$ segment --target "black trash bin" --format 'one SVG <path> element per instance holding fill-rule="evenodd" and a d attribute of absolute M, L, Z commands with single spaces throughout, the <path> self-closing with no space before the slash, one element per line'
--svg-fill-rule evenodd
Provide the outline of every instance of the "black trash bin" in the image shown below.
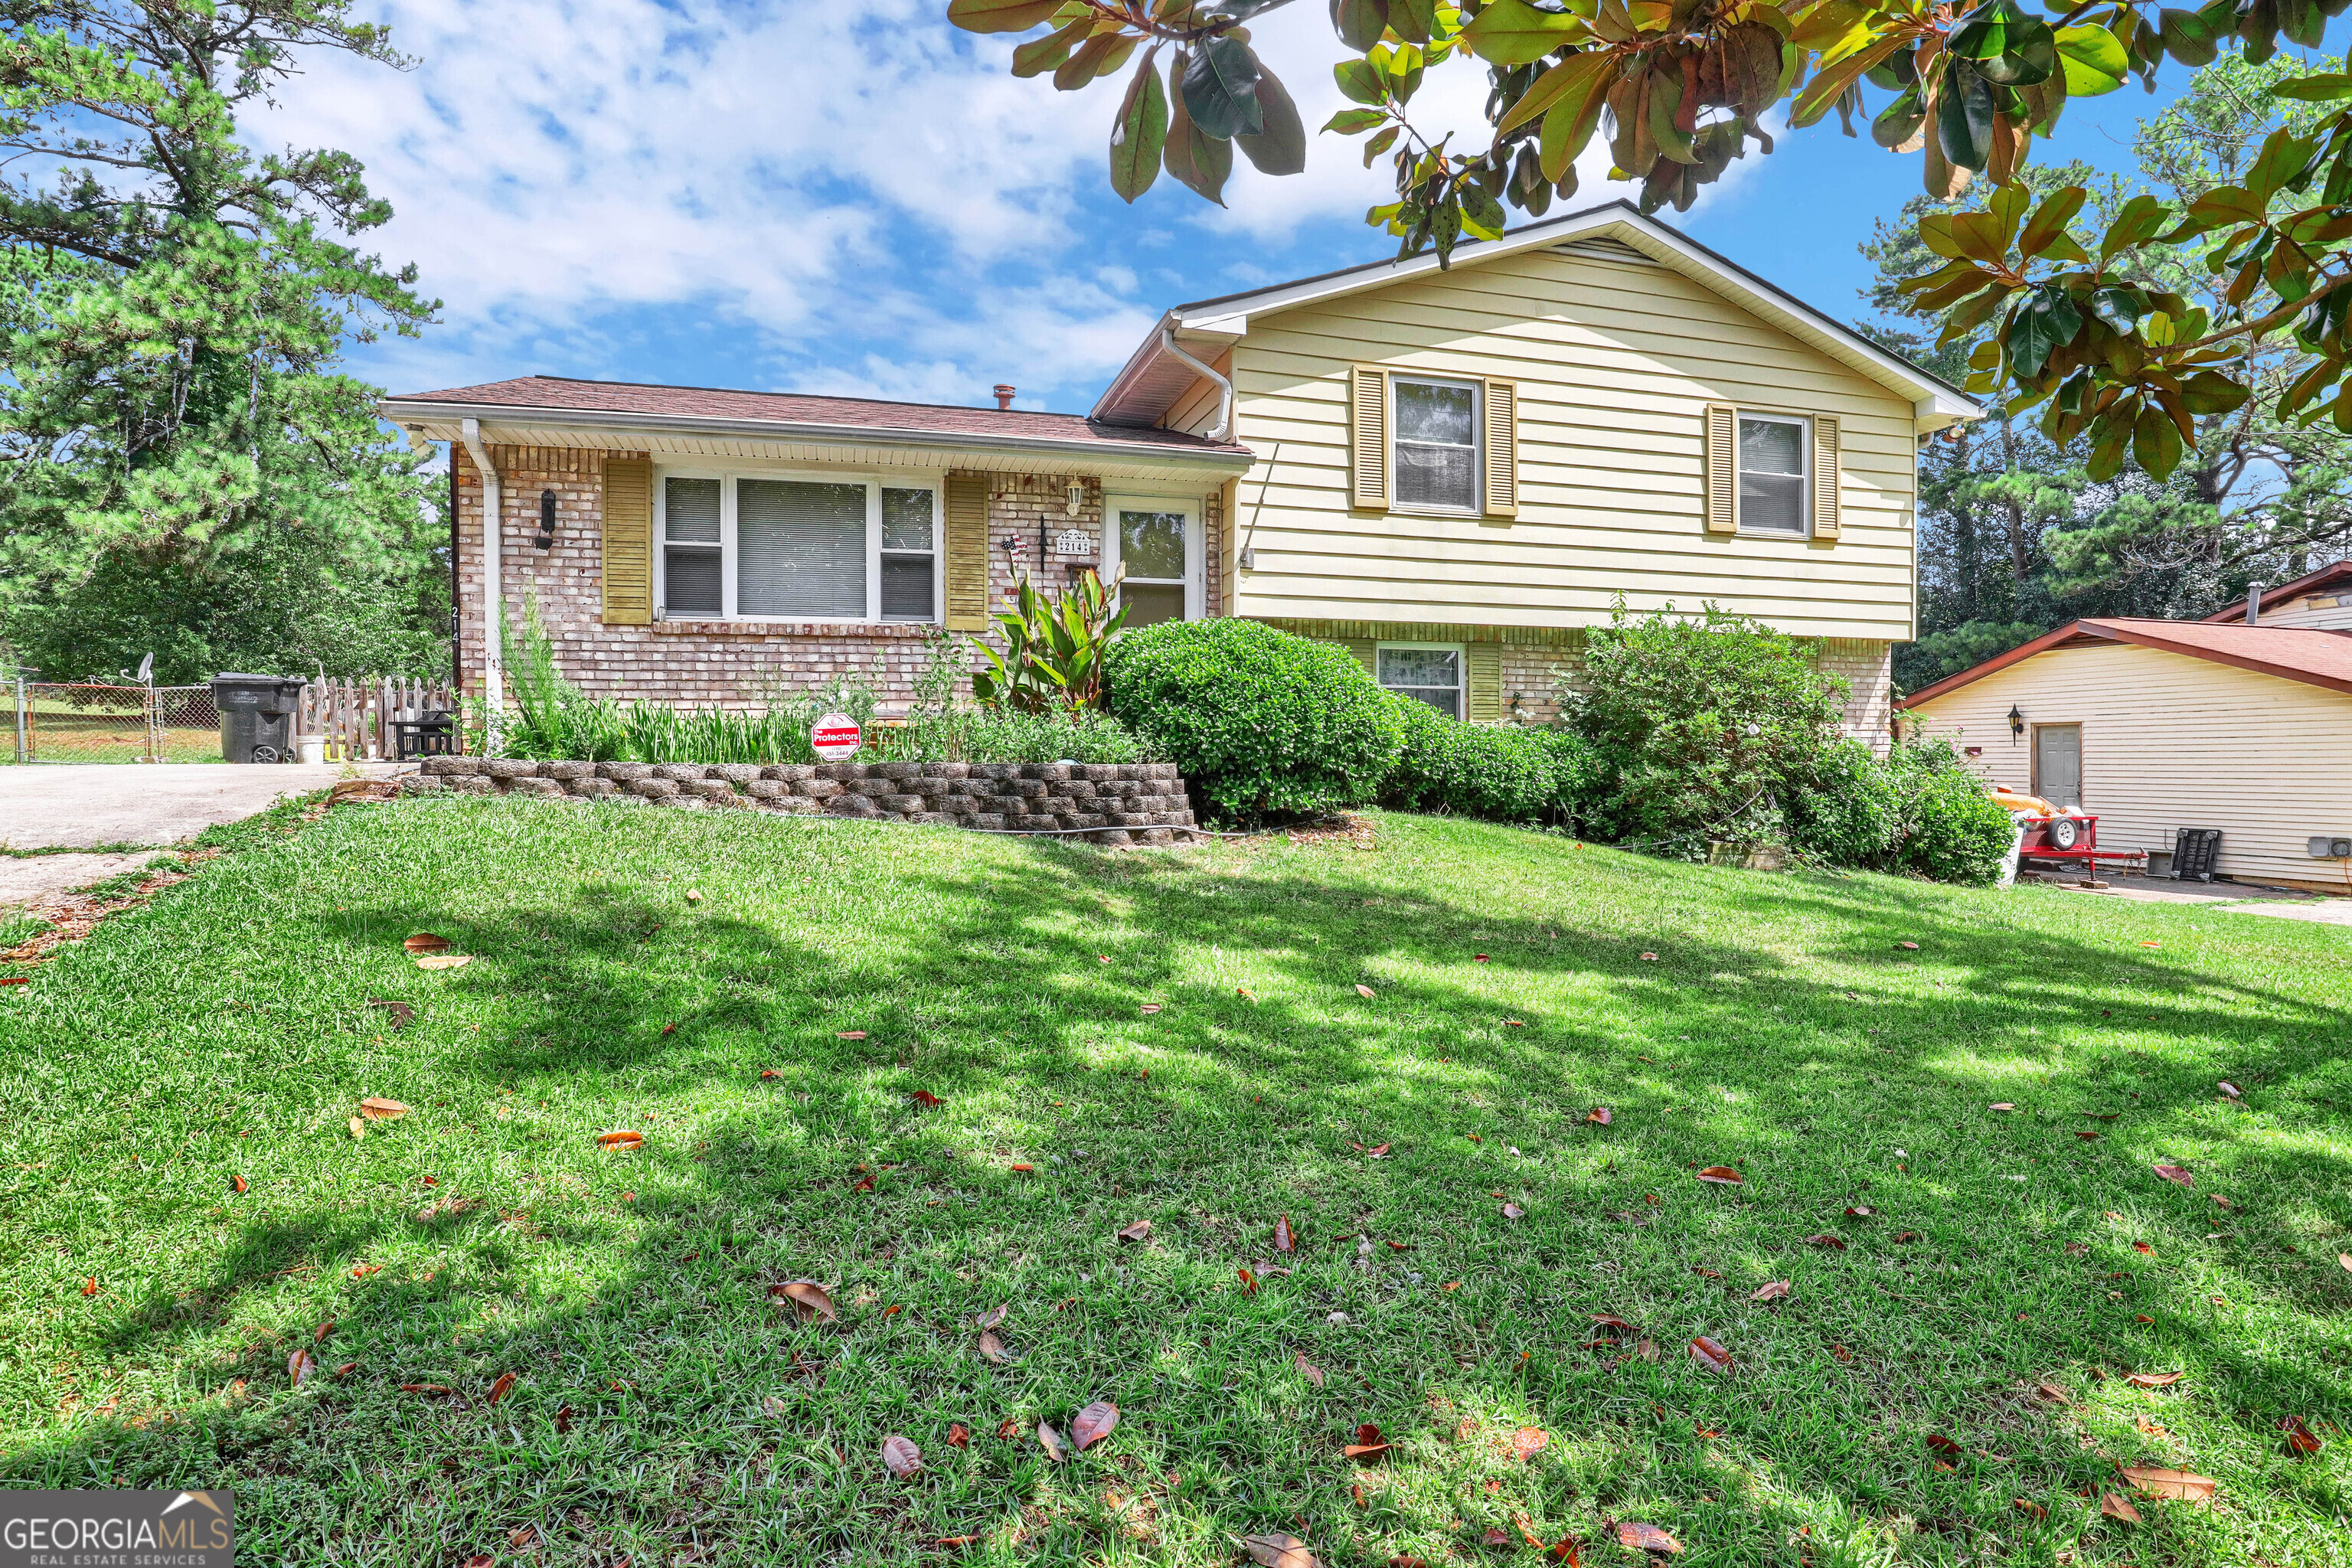
<path fill-rule="evenodd" d="M 222 751 L 225 761 L 236 763 L 273 763 L 291 760 L 292 729 L 303 681 L 298 679 L 244 674 L 218 674 L 210 682 L 219 717 Z"/>

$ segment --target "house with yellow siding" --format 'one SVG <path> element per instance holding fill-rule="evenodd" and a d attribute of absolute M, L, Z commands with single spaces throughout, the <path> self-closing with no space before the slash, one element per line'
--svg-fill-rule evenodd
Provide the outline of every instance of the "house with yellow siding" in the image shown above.
<path fill-rule="evenodd" d="M 1823 667 L 1852 682 L 1848 730 L 1882 745 L 1889 730 L 1891 646 L 1914 635 L 1913 524 L 1918 443 L 1979 410 L 1949 386 L 1624 203 L 1528 226 L 1453 254 L 1372 265 L 1169 310 L 1085 416 L 989 409 L 529 377 L 385 399 L 381 412 L 416 441 L 451 444 L 460 679 L 494 692 L 502 681 L 493 616 L 534 602 L 572 679 L 611 696 L 734 703 L 844 673 L 902 701 L 938 628 L 980 633 L 1022 576 L 1057 588 L 1088 567 L 1119 582 L 1130 623 L 1237 615 L 1349 646 L 1384 685 L 1477 722 L 1542 719 L 1613 607 L 1735 610 L 1809 641 Z"/>

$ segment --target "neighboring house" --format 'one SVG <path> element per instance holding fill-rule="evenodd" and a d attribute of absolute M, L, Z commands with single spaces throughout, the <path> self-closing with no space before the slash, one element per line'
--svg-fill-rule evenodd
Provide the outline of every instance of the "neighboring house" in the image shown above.
<path fill-rule="evenodd" d="M 1621 596 L 1632 611 L 1717 605 L 1811 641 L 1822 665 L 1853 681 L 1847 729 L 1883 745 L 1888 731 L 1890 647 L 1913 636 L 1913 517 L 1916 443 L 1979 411 L 1954 389 L 1621 202 L 1458 248 L 1448 269 L 1424 256 L 1176 308 L 1157 323 L 1087 417 L 987 409 L 532 378 L 385 399 L 381 412 L 416 440 L 452 443 L 461 677 L 469 688 L 499 684 L 483 605 L 536 599 L 571 679 L 613 696 L 742 703 L 771 688 L 849 672 L 903 702 L 932 627 L 980 633 L 1023 573 L 1058 589 L 1084 566 L 1123 575 L 1130 622 L 1238 615 L 1351 646 L 1384 684 L 1477 721 L 1549 716 L 1556 680 Z M 494 494 L 500 549 L 484 556 L 484 488 Z"/>
<path fill-rule="evenodd" d="M 2265 626 L 2308 627 L 2352 631 L 2352 558 L 2336 563 L 2276 587 L 2258 589 L 2249 595 L 2249 601 L 2204 618 L 2208 624 L 2253 624 Z"/>
<path fill-rule="evenodd" d="M 2079 620 L 1918 691 L 1902 703 L 1921 734 L 1952 738 L 1991 782 L 2096 816 L 2102 849 L 2171 849 L 2178 827 L 2221 828 L 2220 874 L 2239 879 L 2352 891 L 2352 634 L 2305 624 L 2273 625 L 2268 595 L 2256 625 L 2231 624 L 2126 618 Z M 2308 603 L 2310 577 L 2287 587 L 2281 605 Z"/>

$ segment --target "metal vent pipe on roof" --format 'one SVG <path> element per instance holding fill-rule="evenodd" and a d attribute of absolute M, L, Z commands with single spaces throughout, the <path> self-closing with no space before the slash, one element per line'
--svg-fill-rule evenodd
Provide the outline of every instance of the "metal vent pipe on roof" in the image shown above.
<path fill-rule="evenodd" d="M 2258 622 L 2263 591 L 2262 585 L 2256 584 L 2249 587 L 2245 620 L 2245 624 L 2250 626 L 2255 626 Z"/>
<path fill-rule="evenodd" d="M 1009 384 L 997 384 L 992 389 L 999 411 L 1006 411 L 1011 409 L 1017 387 Z"/>

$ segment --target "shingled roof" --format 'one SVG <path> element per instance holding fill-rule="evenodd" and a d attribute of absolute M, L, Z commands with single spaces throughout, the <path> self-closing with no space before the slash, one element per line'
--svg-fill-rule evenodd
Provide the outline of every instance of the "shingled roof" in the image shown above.
<path fill-rule="evenodd" d="M 2352 694 L 2352 634 L 2325 629 L 2234 625 L 2147 618 L 2116 617 L 2078 620 L 1935 683 L 1903 700 L 1899 707 L 1915 707 L 2040 654 L 2058 648 L 2122 644 L 2140 646 Z"/>

